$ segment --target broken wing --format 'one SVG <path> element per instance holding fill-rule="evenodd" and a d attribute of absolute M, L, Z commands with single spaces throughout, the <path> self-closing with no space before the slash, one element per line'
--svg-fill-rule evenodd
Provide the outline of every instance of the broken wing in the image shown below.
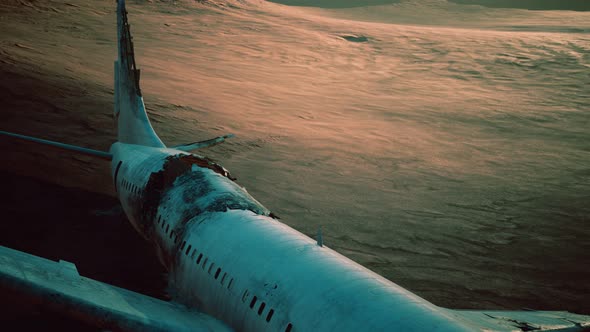
<path fill-rule="evenodd" d="M 580 315 L 564 311 L 537 311 L 533 310 L 513 311 L 504 311 L 500 310 L 496 311 L 490 310 L 479 311 L 475 310 L 453 310 L 447 309 L 450 314 L 459 319 L 465 321 L 481 331 L 586 331 L 590 330 L 590 316 Z"/>
<path fill-rule="evenodd" d="M 63 261 L 56 262 L 4 247 L 0 245 L 0 294 L 16 294 L 27 301 L 87 322 L 100 328 L 118 331 L 231 331 L 225 325 L 212 317 L 184 307 L 178 304 L 167 302 L 80 276 L 74 264 Z M 10 300 L 5 296 L 0 296 L 4 302 Z"/>

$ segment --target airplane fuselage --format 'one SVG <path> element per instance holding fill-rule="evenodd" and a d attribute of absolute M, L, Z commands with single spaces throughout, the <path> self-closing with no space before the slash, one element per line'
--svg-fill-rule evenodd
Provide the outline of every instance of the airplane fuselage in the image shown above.
<path fill-rule="evenodd" d="M 389 330 L 412 331 L 455 331 L 470 330 L 440 308 L 328 248 L 271 217 L 270 212 L 233 181 L 226 170 L 204 158 L 173 149 L 115 143 L 112 147 L 112 172 L 118 194 L 126 214 L 139 232 L 155 244 L 158 255 L 169 272 L 169 291 L 174 300 L 214 316 L 239 331 L 384 331 Z"/>

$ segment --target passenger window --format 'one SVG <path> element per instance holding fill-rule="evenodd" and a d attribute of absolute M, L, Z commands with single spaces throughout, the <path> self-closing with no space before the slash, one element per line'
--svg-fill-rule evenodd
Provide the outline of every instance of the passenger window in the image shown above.
<path fill-rule="evenodd" d="M 286 328 L 285 331 L 285 332 L 289 332 L 291 331 L 293 326 L 292 323 L 289 323 Z"/>
<path fill-rule="evenodd" d="M 183 250 L 186 244 L 186 241 L 183 241 L 182 246 L 181 244 L 180 250 Z"/>
<path fill-rule="evenodd" d="M 122 164 L 122 161 L 119 161 L 116 168 L 115 172 L 114 177 L 115 190 L 117 190 L 117 180 L 119 171 Z M 120 181 L 119 184 L 120 186 L 122 183 L 122 181 Z"/>
<path fill-rule="evenodd" d="M 247 298 L 248 294 L 248 290 L 245 290 L 243 295 L 242 298 L 242 302 L 245 302 Z"/>
<path fill-rule="evenodd" d="M 213 261 L 209 267 L 208 272 L 208 274 L 211 274 L 212 269 L 214 265 Z"/>
<path fill-rule="evenodd" d="M 169 228 L 169 224 L 166 224 L 166 229 L 165 234 L 168 234 Z"/>
<path fill-rule="evenodd" d="M 189 245 L 186 251 L 186 255 L 188 255 L 188 254 L 192 248 L 192 245 Z M 194 249 L 191 256 L 191 259 L 194 258 L 195 253 Z"/>
<path fill-rule="evenodd" d="M 172 230 L 170 233 L 170 238 L 172 239 L 174 235 L 174 231 Z"/>
<path fill-rule="evenodd" d="M 200 253 L 197 259 L 196 263 L 198 266 L 203 256 L 202 252 L 201 255 Z"/>
<path fill-rule="evenodd" d="M 215 277 L 213 278 L 218 279 L 219 273 L 220 275 L 221 270 L 222 269 L 218 268 L 215 274 Z"/>
<path fill-rule="evenodd" d="M 274 309 L 270 309 L 267 315 L 266 320 L 267 322 L 271 322 L 270 321 L 274 313 Z"/>
<path fill-rule="evenodd" d="M 234 279 L 232 278 L 229 283 L 227 287 L 229 291 L 230 289 L 231 291 L 231 287 L 233 283 Z"/>
<path fill-rule="evenodd" d="M 257 300 L 257 298 L 255 295 L 252 299 L 252 301 L 250 303 L 250 308 L 253 308 Z"/>
<path fill-rule="evenodd" d="M 225 277 L 226 279 L 227 274 L 225 271 L 224 273 L 221 280 L 221 285 L 224 285 Z"/>
<path fill-rule="evenodd" d="M 208 260 L 208 258 L 205 258 L 204 262 L 202 266 L 203 271 L 204 270 Z"/>
<path fill-rule="evenodd" d="M 262 302 L 260 306 L 258 311 L 258 315 L 261 315 L 264 310 L 265 306 L 265 302 Z"/>

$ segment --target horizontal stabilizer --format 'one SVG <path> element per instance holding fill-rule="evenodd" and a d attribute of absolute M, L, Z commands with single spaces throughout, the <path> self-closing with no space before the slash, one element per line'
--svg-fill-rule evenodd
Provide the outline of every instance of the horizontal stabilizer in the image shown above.
<path fill-rule="evenodd" d="M 447 309 L 450 314 L 459 319 L 466 321 L 467 323 L 477 327 L 477 330 L 484 331 L 586 331 L 590 330 L 590 316 L 574 314 L 566 311 L 538 311 L 534 310 L 512 311 L 501 311 L 485 310 L 481 311 L 475 310 L 453 310 Z"/>
<path fill-rule="evenodd" d="M 107 160 L 111 160 L 113 156 L 109 153 L 77 146 L 58 142 L 42 139 L 34 137 L 17 134 L 3 131 L 0 131 L 0 135 L 3 135 L 22 140 L 32 142 L 43 144 L 66 150 L 72 151 L 91 156 Z"/>
<path fill-rule="evenodd" d="M 0 294 L 4 294 L 1 300 L 10 301 L 6 294 L 14 294 L 20 301 L 25 300 L 42 306 L 53 311 L 66 314 L 100 328 L 117 331 L 232 331 L 224 324 L 212 317 L 175 303 L 164 301 L 80 276 L 74 264 L 63 261 L 56 262 L 4 247 L 0 245 Z"/>
<path fill-rule="evenodd" d="M 234 137 L 234 135 L 232 134 L 229 134 L 221 136 L 212 139 L 196 142 L 175 146 L 171 148 L 179 150 L 183 151 L 188 152 L 195 150 L 213 146 L 221 143 L 225 142 L 226 139 Z"/>

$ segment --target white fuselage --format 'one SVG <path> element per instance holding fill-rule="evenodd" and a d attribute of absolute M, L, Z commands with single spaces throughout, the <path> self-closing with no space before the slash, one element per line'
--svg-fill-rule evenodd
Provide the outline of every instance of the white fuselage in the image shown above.
<path fill-rule="evenodd" d="M 249 331 L 469 331 L 468 327 L 438 307 L 315 241 L 269 216 L 270 212 L 227 176 L 224 169 L 201 158 L 177 150 L 116 143 L 110 148 L 113 155 L 112 169 L 118 194 L 127 216 L 141 234 L 155 243 L 159 256 L 169 272 L 170 292 L 174 300 L 215 316 L 236 330 Z"/>

